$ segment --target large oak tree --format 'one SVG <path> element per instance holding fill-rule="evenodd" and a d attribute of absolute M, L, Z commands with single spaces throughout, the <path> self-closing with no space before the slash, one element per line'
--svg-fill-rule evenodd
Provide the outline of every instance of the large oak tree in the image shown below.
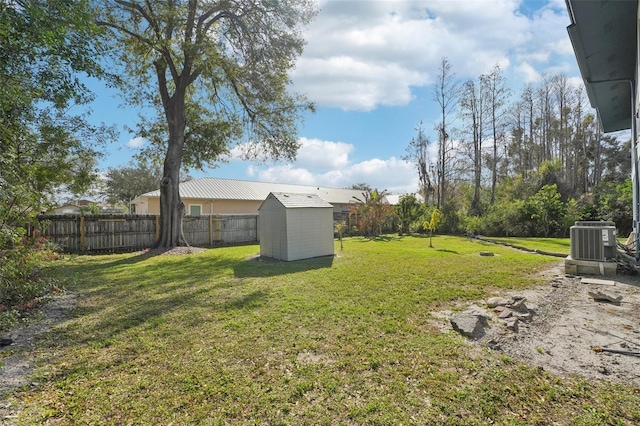
<path fill-rule="evenodd" d="M 303 30 L 315 14 L 315 3 L 305 0 L 193 0 L 137 1 L 113 0 L 105 3 L 99 23 L 112 30 L 114 39 L 119 47 L 121 65 L 127 78 L 126 98 L 134 104 L 154 105 L 158 116 L 141 122 L 139 133 L 151 142 L 149 149 L 164 152 L 163 177 L 161 181 L 161 228 L 156 247 L 169 247 L 187 244 L 182 234 L 184 207 L 179 195 L 180 167 L 201 169 L 206 165 L 212 165 L 224 158 L 234 144 L 240 142 L 246 157 L 294 158 L 299 145 L 297 138 L 297 124 L 303 112 L 314 108 L 303 96 L 291 93 L 289 73 L 304 46 Z"/>

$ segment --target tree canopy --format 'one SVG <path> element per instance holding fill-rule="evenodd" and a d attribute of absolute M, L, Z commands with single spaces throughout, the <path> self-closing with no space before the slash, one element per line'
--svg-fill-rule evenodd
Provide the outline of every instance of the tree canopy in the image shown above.
<path fill-rule="evenodd" d="M 162 178 L 162 168 L 158 165 L 144 161 L 136 163 L 131 162 L 127 166 L 116 168 L 108 168 L 105 178 L 105 195 L 109 203 L 114 204 L 127 204 L 136 197 L 145 193 L 158 189 Z"/>
<path fill-rule="evenodd" d="M 157 116 L 143 118 L 137 131 L 150 142 L 148 155 L 164 157 L 163 178 L 161 182 L 161 231 L 157 246 L 168 247 L 186 243 L 181 232 L 183 208 L 178 189 L 180 169 L 184 167 L 202 168 L 222 160 L 232 145 L 241 142 L 242 152 L 248 157 L 294 158 L 298 148 L 297 127 L 302 111 L 314 108 L 303 96 L 289 92 L 289 72 L 304 46 L 302 28 L 315 16 L 314 2 L 305 0 L 255 2 L 251 1 L 193 0 L 186 2 L 169 1 L 151 2 L 115 0 L 106 2 L 97 23 L 109 29 L 117 43 L 119 58 L 126 77 L 123 87 L 129 101 L 134 104 L 151 105 L 157 110 Z"/>
<path fill-rule="evenodd" d="M 42 206 L 48 202 L 56 191 L 63 190 L 72 193 L 82 193 L 97 175 L 96 162 L 99 153 L 93 144 L 102 142 L 110 134 L 105 127 L 88 125 L 85 113 L 75 112 L 74 107 L 86 104 L 91 100 L 91 94 L 81 82 L 81 76 L 106 77 L 98 60 L 105 46 L 100 43 L 100 29 L 93 24 L 93 12 L 88 1 L 40 0 L 17 0 L 0 3 L 0 129 L 0 197 L 3 201 L 0 207 L 0 228 L 9 229 L 16 224 L 21 224 L 39 212 Z"/>

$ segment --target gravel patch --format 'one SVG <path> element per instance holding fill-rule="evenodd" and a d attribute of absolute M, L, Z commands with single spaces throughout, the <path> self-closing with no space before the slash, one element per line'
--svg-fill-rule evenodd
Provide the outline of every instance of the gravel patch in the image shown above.
<path fill-rule="evenodd" d="M 505 310 L 489 308 L 486 301 L 479 301 L 469 307 L 477 310 L 480 306 L 489 318 L 488 325 L 483 336 L 474 341 L 479 345 L 501 352 L 517 360 L 537 366 L 559 375 L 577 375 L 592 379 L 613 381 L 640 388 L 640 313 L 640 277 L 636 275 L 619 275 L 611 277 L 582 277 L 565 275 L 563 262 L 543 274 L 548 283 L 536 289 L 492 295 L 504 298 L 526 297 L 525 305 L 514 311 L 512 317 L 518 317 L 516 327 L 511 326 L 514 319 L 499 317 Z M 443 331 L 453 329 L 443 319 L 451 317 L 452 313 L 444 311 L 433 315 L 440 320 L 440 327 Z M 623 297 L 619 304 L 595 299 L 593 295 L 602 294 Z"/>

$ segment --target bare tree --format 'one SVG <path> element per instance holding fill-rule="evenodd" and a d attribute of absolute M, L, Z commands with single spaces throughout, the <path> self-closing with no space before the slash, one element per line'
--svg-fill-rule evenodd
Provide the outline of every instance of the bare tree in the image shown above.
<path fill-rule="evenodd" d="M 507 153 L 509 160 L 507 163 L 510 165 L 508 173 L 525 175 L 526 171 L 525 167 L 527 154 L 525 149 L 526 133 L 526 110 L 523 101 L 515 101 L 510 108 L 509 122 L 510 142 Z"/>
<path fill-rule="evenodd" d="M 440 121 L 436 129 L 438 132 L 438 158 L 437 165 L 438 195 L 437 205 L 439 208 L 445 204 L 446 200 L 447 175 L 449 166 L 448 161 L 450 157 L 450 152 L 453 148 L 448 133 L 449 118 L 457 104 L 462 88 L 461 84 L 456 78 L 448 58 L 443 57 L 440 63 L 433 92 L 433 99 L 437 102 L 441 116 Z"/>
<path fill-rule="evenodd" d="M 573 89 L 566 75 L 562 74 L 552 76 L 551 81 L 555 102 L 555 106 L 558 116 L 554 118 L 553 122 L 558 123 L 554 125 L 557 134 L 555 136 L 557 146 L 556 149 L 556 154 L 560 159 L 563 164 L 569 164 L 571 160 L 570 152 L 572 148 L 571 139 L 572 128 L 569 122 L 571 115 L 575 114 L 577 107 Z"/>
<path fill-rule="evenodd" d="M 470 208 L 471 214 L 478 215 L 481 213 L 481 190 L 482 164 L 484 133 L 484 124 L 486 112 L 486 90 L 485 77 L 482 75 L 478 82 L 471 80 L 465 83 L 463 92 L 460 101 L 460 112 L 463 123 L 463 133 L 469 136 L 470 142 L 469 156 L 472 164 L 474 193 Z"/>
<path fill-rule="evenodd" d="M 537 89 L 538 127 L 539 131 L 540 151 L 541 155 L 537 162 L 549 161 L 553 159 L 552 151 L 551 128 L 552 124 L 553 102 L 552 96 L 553 92 L 552 78 L 547 74 L 545 74 Z"/>
<path fill-rule="evenodd" d="M 527 160 L 525 163 L 525 171 L 523 175 L 525 177 L 527 176 L 526 172 L 533 169 L 535 158 L 534 122 L 535 118 L 534 112 L 535 100 L 533 87 L 531 85 L 527 85 L 523 91 L 521 97 L 523 104 L 523 109 L 526 116 L 526 120 L 528 123 L 528 137 L 525 137 L 525 142 L 524 147 Z"/>
<path fill-rule="evenodd" d="M 490 158 L 492 179 L 490 203 L 493 205 L 495 201 L 495 195 L 498 176 L 498 165 L 500 160 L 498 150 L 499 147 L 504 138 L 506 112 L 504 108 L 510 95 L 510 90 L 506 85 L 506 80 L 502 73 L 500 66 L 496 64 L 490 73 L 483 77 L 484 89 L 486 93 L 492 134 L 493 144 L 492 154 Z"/>
<path fill-rule="evenodd" d="M 420 191 L 426 204 L 429 204 L 429 199 L 435 191 L 431 175 L 428 148 L 431 142 L 425 134 L 422 121 L 416 129 L 418 135 L 412 139 L 405 150 L 407 154 L 402 158 L 406 161 L 415 164 L 418 171 Z"/>

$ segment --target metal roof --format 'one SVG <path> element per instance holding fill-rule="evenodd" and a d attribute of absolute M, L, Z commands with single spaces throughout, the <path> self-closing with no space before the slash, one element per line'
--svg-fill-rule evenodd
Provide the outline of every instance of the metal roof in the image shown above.
<path fill-rule="evenodd" d="M 362 190 L 321 187 L 250 181 L 216 178 L 201 178 L 193 180 L 181 182 L 179 186 L 180 196 L 184 198 L 204 199 L 208 200 L 223 199 L 230 200 L 263 201 L 271 193 L 306 194 L 313 194 L 332 204 L 347 204 L 355 202 L 354 196 L 362 200 L 363 194 Z M 135 202 L 141 198 L 155 198 L 160 197 L 160 189 L 143 194 L 132 201 Z M 388 194 L 386 202 L 393 204 L 392 196 Z"/>
<path fill-rule="evenodd" d="M 387 203 L 391 205 L 395 205 L 399 204 L 402 199 L 403 198 L 408 195 L 412 195 L 415 196 L 416 200 L 419 202 L 424 202 L 422 195 L 418 194 L 388 194 L 383 197 Z"/>
<path fill-rule="evenodd" d="M 572 24 L 567 28 L 592 107 L 597 109 L 604 132 L 611 132 L 631 128 L 633 97 L 635 93 L 637 38 L 637 22 L 638 0 L 566 0 L 567 6 Z"/>
<path fill-rule="evenodd" d="M 333 209 L 332 205 L 315 194 L 286 193 L 280 192 L 270 193 L 267 199 L 272 197 L 279 201 L 285 208 L 329 208 Z"/>

